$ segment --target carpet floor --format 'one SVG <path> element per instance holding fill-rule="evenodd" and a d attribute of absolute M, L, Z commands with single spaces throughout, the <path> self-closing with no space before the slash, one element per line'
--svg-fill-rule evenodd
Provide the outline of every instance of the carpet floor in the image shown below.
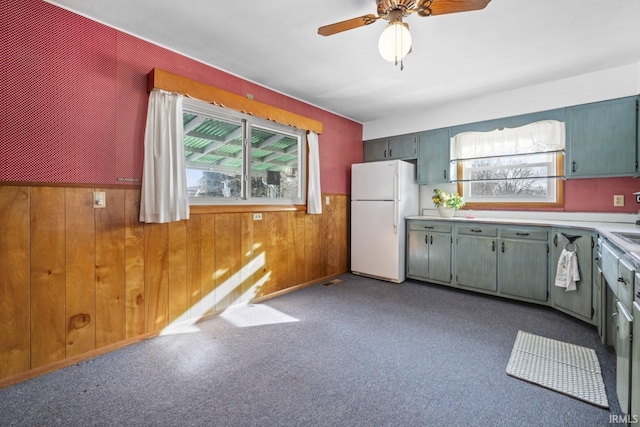
<path fill-rule="evenodd" d="M 316 285 L 198 323 L 196 332 L 162 336 L 0 390 L 0 426 L 478 426 L 612 426 L 620 412 L 615 393 L 615 356 L 612 349 L 601 345 L 596 328 L 553 309 L 410 280 L 398 285 L 348 274 L 331 286 Z M 504 372 L 519 330 L 594 349 L 599 359 L 610 408 L 604 409 L 512 377 Z"/>

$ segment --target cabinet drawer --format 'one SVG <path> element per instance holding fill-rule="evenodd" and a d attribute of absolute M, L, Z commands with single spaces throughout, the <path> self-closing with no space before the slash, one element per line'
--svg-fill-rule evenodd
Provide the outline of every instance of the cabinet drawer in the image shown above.
<path fill-rule="evenodd" d="M 619 278 L 617 279 L 618 283 L 618 292 L 617 296 L 624 305 L 627 310 L 630 311 L 632 306 L 635 277 L 635 269 L 626 259 L 619 259 L 618 272 Z"/>
<path fill-rule="evenodd" d="M 477 226 L 465 226 L 463 227 L 458 227 L 457 232 L 460 235 L 472 235 L 490 237 L 497 237 L 497 227 Z"/>
<path fill-rule="evenodd" d="M 530 229 L 501 229 L 500 232 L 500 237 L 505 238 L 512 238 L 534 240 L 548 240 L 548 230 Z"/>
<path fill-rule="evenodd" d="M 620 254 L 609 242 L 602 242 L 601 246 L 602 254 L 601 262 L 603 274 L 607 283 L 614 295 L 618 296 L 618 270 Z"/>
<path fill-rule="evenodd" d="M 409 230 L 415 230 L 432 232 L 436 232 L 451 233 L 452 231 L 452 225 L 443 223 L 437 223 L 429 221 L 420 221 L 416 222 L 409 222 Z"/>

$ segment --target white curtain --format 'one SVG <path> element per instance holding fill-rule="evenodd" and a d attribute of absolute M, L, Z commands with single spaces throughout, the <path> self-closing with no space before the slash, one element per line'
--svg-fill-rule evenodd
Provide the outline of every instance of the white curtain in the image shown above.
<path fill-rule="evenodd" d="M 318 136 L 315 132 L 311 131 L 307 133 L 307 141 L 309 153 L 308 189 L 307 194 L 307 214 L 322 214 L 322 200 L 320 180 L 320 170 L 319 149 Z"/>
<path fill-rule="evenodd" d="M 183 138 L 182 95 L 155 89 L 150 93 L 144 143 L 144 156 L 140 213 L 140 222 L 162 223 L 189 219 L 189 203 L 187 191 Z"/>
<path fill-rule="evenodd" d="M 546 120 L 515 128 L 509 128 L 487 132 L 466 132 L 458 134 L 453 138 L 452 153 L 452 160 L 467 159 L 483 157 L 492 157 L 515 154 L 522 154 L 565 150 L 565 128 L 563 122 L 552 120 Z"/>

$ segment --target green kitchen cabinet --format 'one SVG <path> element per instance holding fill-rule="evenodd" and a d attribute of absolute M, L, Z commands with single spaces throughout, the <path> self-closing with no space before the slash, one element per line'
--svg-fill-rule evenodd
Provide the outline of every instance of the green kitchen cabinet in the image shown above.
<path fill-rule="evenodd" d="M 587 321 L 591 321 L 593 314 L 594 283 L 593 278 L 593 263 L 594 233 L 585 230 L 566 228 L 552 228 L 552 234 L 550 279 L 549 277 L 551 302 L 555 308 Z M 562 252 L 565 248 L 576 253 L 580 279 L 576 284 L 576 291 L 568 291 L 564 288 L 555 286 L 555 278 L 558 266 L 558 262 Z"/>
<path fill-rule="evenodd" d="M 569 178 L 619 176 L 634 176 L 638 170 L 637 147 L 638 143 L 636 130 L 638 117 L 637 108 L 638 96 L 624 98 L 575 106 L 567 108 L 567 121 L 566 160 L 565 175 Z"/>
<path fill-rule="evenodd" d="M 417 138 L 416 134 L 408 134 L 404 135 L 400 135 L 387 138 L 383 138 L 365 141 L 363 142 L 364 158 L 365 162 L 388 160 L 407 160 L 416 159 L 417 153 Z"/>
<path fill-rule="evenodd" d="M 452 283 L 452 224 L 425 221 L 410 221 L 408 229 L 407 268 L 407 277 L 447 284 Z"/>
<path fill-rule="evenodd" d="M 450 164 L 450 149 L 449 128 L 419 132 L 417 138 L 418 142 L 417 159 L 417 179 L 419 184 L 449 183 L 451 181 Z"/>
<path fill-rule="evenodd" d="M 470 288 L 496 292 L 497 290 L 497 227 L 478 225 L 462 226 L 457 227 L 455 251 L 456 257 L 456 281 L 457 285 Z"/>
<path fill-rule="evenodd" d="M 521 228 L 501 227 L 499 231 L 498 266 L 498 292 L 504 295 L 542 302 L 546 302 L 548 298 L 548 260 L 549 256 L 548 231 L 544 228 Z"/>

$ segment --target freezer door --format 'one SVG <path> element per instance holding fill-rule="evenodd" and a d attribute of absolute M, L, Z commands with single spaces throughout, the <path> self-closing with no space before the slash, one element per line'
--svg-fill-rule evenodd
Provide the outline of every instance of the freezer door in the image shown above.
<path fill-rule="evenodd" d="M 352 165 L 351 190 L 351 200 L 394 200 L 394 196 L 398 190 L 396 186 L 397 166 L 398 161 L 383 161 L 379 162 L 375 162 L 355 164 Z"/>
<path fill-rule="evenodd" d="M 393 202 L 386 201 L 353 201 L 352 205 L 351 250 L 351 270 L 355 273 L 381 278 L 396 282 L 402 282 L 405 278 L 404 253 L 404 237 L 402 232 L 395 233 L 393 222 Z"/>

